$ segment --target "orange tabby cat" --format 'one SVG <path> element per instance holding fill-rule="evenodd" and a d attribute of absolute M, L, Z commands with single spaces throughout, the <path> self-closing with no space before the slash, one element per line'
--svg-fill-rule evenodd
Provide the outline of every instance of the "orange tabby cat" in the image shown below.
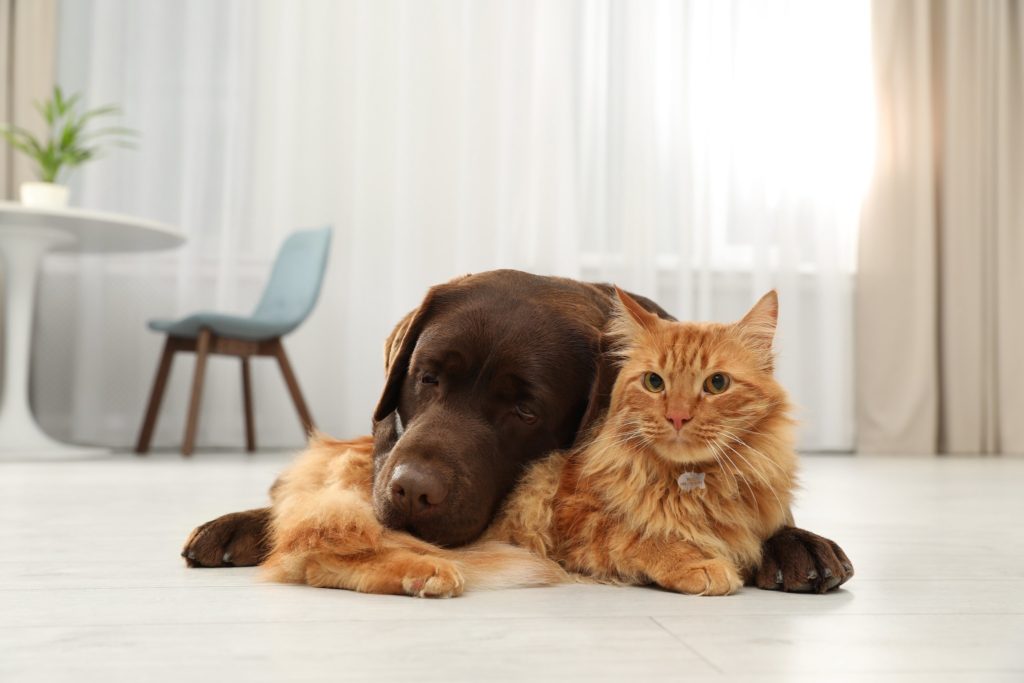
<path fill-rule="evenodd" d="M 786 523 L 795 483 L 796 463 L 786 394 L 773 378 L 772 341 L 778 316 L 775 292 L 765 295 L 741 321 L 733 324 L 667 322 L 648 312 L 619 290 L 619 310 L 610 332 L 621 365 L 605 420 L 584 449 L 553 454 L 530 466 L 481 541 L 468 549 L 443 550 L 398 531 L 385 529 L 374 519 L 371 502 L 372 469 L 370 441 L 335 442 L 320 438 L 275 491 L 272 552 L 267 564 L 271 579 L 366 591 L 443 597 L 460 594 L 466 587 L 551 584 L 570 579 L 563 569 L 607 582 L 659 585 L 678 592 L 718 595 L 734 592 L 760 560 L 762 542 Z"/>
<path fill-rule="evenodd" d="M 622 363 L 605 421 L 585 450 L 553 455 L 530 468 L 485 538 L 510 542 L 556 560 L 567 569 L 603 580 L 634 584 L 653 583 L 678 592 L 717 595 L 731 593 L 741 586 L 745 574 L 759 564 L 762 542 L 786 523 L 795 482 L 796 462 L 786 395 L 773 377 L 772 341 L 777 317 L 777 296 L 771 291 L 737 324 L 683 323 L 661 320 L 619 290 L 620 312 L 610 333 L 616 338 Z"/>

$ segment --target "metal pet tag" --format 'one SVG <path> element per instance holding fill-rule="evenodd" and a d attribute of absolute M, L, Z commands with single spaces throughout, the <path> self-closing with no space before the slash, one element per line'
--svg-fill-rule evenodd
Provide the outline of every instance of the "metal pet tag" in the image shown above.
<path fill-rule="evenodd" d="M 677 481 L 681 489 L 685 492 L 690 492 L 697 489 L 705 489 L 705 473 L 701 472 L 684 472 L 679 475 Z"/>

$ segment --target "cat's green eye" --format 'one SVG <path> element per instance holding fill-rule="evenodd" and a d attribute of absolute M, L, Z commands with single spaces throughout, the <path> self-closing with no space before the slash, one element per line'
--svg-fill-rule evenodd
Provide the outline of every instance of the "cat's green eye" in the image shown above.
<path fill-rule="evenodd" d="M 645 372 L 642 378 L 642 381 L 644 388 L 653 393 L 657 393 L 664 390 L 664 381 L 660 376 L 652 372 Z"/>
<path fill-rule="evenodd" d="M 729 376 L 723 373 L 715 373 L 706 378 L 704 385 L 704 390 L 709 394 L 715 395 L 723 393 L 730 386 L 730 380 Z"/>

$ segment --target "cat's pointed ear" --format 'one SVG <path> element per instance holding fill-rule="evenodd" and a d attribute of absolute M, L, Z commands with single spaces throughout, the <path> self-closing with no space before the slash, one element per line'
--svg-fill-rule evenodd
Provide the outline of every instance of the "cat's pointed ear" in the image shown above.
<path fill-rule="evenodd" d="M 755 348 L 770 355 L 778 317 L 778 298 L 775 290 L 771 290 L 762 297 L 737 324 L 745 340 Z"/>
<path fill-rule="evenodd" d="M 628 294 L 616 286 L 615 291 L 617 297 L 616 308 L 620 325 L 620 332 L 624 332 L 627 336 L 633 337 L 638 330 L 653 330 L 659 318 L 658 316 L 648 311 Z"/>

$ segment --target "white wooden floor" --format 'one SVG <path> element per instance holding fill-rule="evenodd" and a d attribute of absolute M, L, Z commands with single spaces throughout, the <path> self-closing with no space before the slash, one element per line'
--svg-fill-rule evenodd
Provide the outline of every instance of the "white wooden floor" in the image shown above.
<path fill-rule="evenodd" d="M 489 680 L 888 681 L 1024 681 L 1024 459 L 868 459 L 807 456 L 798 522 L 842 542 L 858 572 L 846 590 L 826 596 L 785 595 L 747 589 L 729 598 L 686 597 L 653 590 L 577 586 L 472 594 L 449 601 L 428 601 L 259 583 L 253 569 L 187 570 L 177 554 L 191 527 L 218 514 L 259 505 L 286 455 L 200 454 L 188 461 L 167 453 L 140 460 L 125 454 L 94 462 L 0 463 L 0 681 L 110 681 Z"/>

